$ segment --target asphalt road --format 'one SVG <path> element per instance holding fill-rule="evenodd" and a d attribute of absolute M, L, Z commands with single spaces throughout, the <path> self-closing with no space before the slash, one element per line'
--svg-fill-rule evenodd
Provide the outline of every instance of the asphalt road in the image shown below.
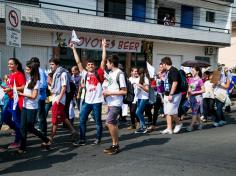
<path fill-rule="evenodd" d="M 128 131 L 125 126 L 121 126 L 120 135 L 120 142 L 121 152 L 115 156 L 110 156 L 103 153 L 103 149 L 109 146 L 111 141 L 107 129 L 104 130 L 104 135 L 102 144 L 98 146 L 94 146 L 90 145 L 93 141 L 95 137 L 95 127 L 93 122 L 88 122 L 88 145 L 77 148 L 73 147 L 69 139 L 69 134 L 67 130 L 62 128 L 59 131 L 51 151 L 43 151 L 40 146 L 41 141 L 33 136 L 29 135 L 29 139 L 27 153 L 22 155 L 17 155 L 13 149 L 0 154 L 0 175 L 5 176 L 7 175 L 12 176 L 48 176 L 60 176 L 64 175 L 69 176 L 119 176 L 135 176 L 144 175 L 152 176 L 156 175 L 165 176 L 236 176 L 236 109 L 234 106 L 232 113 L 226 115 L 228 124 L 222 127 L 212 128 L 209 122 L 206 124 L 205 129 L 191 132 L 186 132 L 182 129 L 182 133 L 174 135 L 161 135 L 159 131 L 165 128 L 163 119 L 159 119 L 159 128 L 155 131 L 146 135 L 138 135 L 133 133 L 133 131 Z M 0 146 L 5 146 L 13 140 L 12 136 L 0 134 Z M 185 126 L 191 121 L 188 117 L 184 122 Z"/>

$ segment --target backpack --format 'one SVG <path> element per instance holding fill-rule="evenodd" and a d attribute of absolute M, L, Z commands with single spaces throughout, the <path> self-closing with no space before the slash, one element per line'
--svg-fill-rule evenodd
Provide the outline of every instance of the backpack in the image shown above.
<path fill-rule="evenodd" d="M 183 70 L 179 70 L 179 72 L 181 79 L 181 92 L 187 92 L 188 90 L 188 84 L 186 76 L 184 71 Z"/>
<path fill-rule="evenodd" d="M 120 89 L 120 84 L 119 80 L 120 74 L 124 74 L 126 85 L 127 90 L 127 94 L 123 96 L 123 103 L 126 104 L 132 104 L 133 101 L 135 96 L 134 92 L 134 88 L 130 81 L 127 77 L 125 73 L 121 71 L 119 72 L 118 73 L 116 79 L 116 80 L 118 84 Z"/>

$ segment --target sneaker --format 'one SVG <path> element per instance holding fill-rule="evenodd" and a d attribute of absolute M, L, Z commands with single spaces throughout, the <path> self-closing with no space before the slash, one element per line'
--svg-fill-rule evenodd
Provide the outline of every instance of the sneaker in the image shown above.
<path fill-rule="evenodd" d="M 183 125 L 182 123 L 180 124 L 175 126 L 175 127 L 173 131 L 174 135 L 175 134 L 179 133 Z"/>
<path fill-rule="evenodd" d="M 226 121 L 221 120 L 219 123 L 220 126 L 226 125 Z"/>
<path fill-rule="evenodd" d="M 85 140 L 79 140 L 75 142 L 73 142 L 74 147 L 75 146 L 85 146 L 86 144 Z"/>
<path fill-rule="evenodd" d="M 13 142 L 15 143 L 10 144 L 8 147 L 8 149 L 15 149 L 20 147 L 20 144 Z"/>
<path fill-rule="evenodd" d="M 104 149 L 104 153 L 111 155 L 113 155 L 119 153 L 120 149 L 119 151 L 119 145 L 111 145 L 113 146 L 108 147 L 110 148 Z"/>
<path fill-rule="evenodd" d="M 198 126 L 198 130 L 202 130 L 204 126 L 203 124 L 199 124 Z"/>
<path fill-rule="evenodd" d="M 189 126 L 185 129 L 189 132 L 193 131 L 193 127 Z"/>
<path fill-rule="evenodd" d="M 136 129 L 136 127 L 132 125 L 128 127 L 127 126 L 127 130 L 132 130 Z"/>
<path fill-rule="evenodd" d="M 214 127 L 219 127 L 221 125 L 219 123 L 215 122 L 212 124 Z"/>
<path fill-rule="evenodd" d="M 101 142 L 101 140 L 97 139 L 91 144 L 94 145 L 99 145 Z"/>
<path fill-rule="evenodd" d="M 161 130 L 161 134 L 173 134 L 173 133 L 172 129 L 166 129 L 162 131 Z"/>
<path fill-rule="evenodd" d="M 140 133 L 144 134 L 147 133 L 147 128 L 140 128 L 136 130 L 135 133 L 136 134 L 140 134 Z"/>

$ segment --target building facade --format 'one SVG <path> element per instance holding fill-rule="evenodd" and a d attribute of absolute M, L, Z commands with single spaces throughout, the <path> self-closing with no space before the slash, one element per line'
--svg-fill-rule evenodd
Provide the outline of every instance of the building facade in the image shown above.
<path fill-rule="evenodd" d="M 231 30 L 231 4 L 234 0 L 189 0 L 187 1 L 181 0 L 91 0 L 87 1 L 79 0 L 76 3 L 71 1 L 53 0 L 44 1 L 10 0 L 6 4 L 21 10 L 22 28 L 22 48 L 16 48 L 14 53 L 12 47 L 6 46 L 4 2 L 0 2 L 0 60 L 1 62 L 0 71 L 2 75 L 8 73 L 7 62 L 8 58 L 15 56 L 21 60 L 23 64 L 30 58 L 34 56 L 39 57 L 43 68 L 49 68 L 48 59 L 52 57 L 60 57 L 64 66 L 71 66 L 75 64 L 72 56 L 72 52 L 66 47 L 73 28 L 82 42 L 78 44 L 78 50 L 81 57 L 84 61 L 89 57 L 93 58 L 98 64 L 101 58 L 101 51 L 100 42 L 102 38 L 107 38 L 109 44 L 108 49 L 109 53 L 117 52 L 121 59 L 121 63 L 125 66 L 127 73 L 132 66 L 144 67 L 146 59 L 158 68 L 161 58 L 167 56 L 171 57 L 175 66 L 180 67 L 181 63 L 187 60 L 204 60 L 211 63 L 214 69 L 217 65 L 219 48 L 230 46 Z"/>
<path fill-rule="evenodd" d="M 231 46 L 229 47 L 220 48 L 219 51 L 219 58 L 218 60 L 219 64 L 223 64 L 228 67 L 231 68 L 236 67 L 236 59 L 235 55 L 236 51 L 236 2 L 234 2 L 233 7 L 232 14 L 232 18 L 231 41 Z"/>

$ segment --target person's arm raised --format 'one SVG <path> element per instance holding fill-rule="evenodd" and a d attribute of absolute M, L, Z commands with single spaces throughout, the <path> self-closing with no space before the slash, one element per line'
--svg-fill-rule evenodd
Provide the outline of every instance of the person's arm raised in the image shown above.
<path fill-rule="evenodd" d="M 81 72 L 85 69 L 83 67 L 79 56 L 74 45 L 75 44 L 70 44 L 70 48 L 72 49 L 73 53 L 75 59 L 80 72 Z"/>
<path fill-rule="evenodd" d="M 103 70 L 105 69 L 106 61 L 106 39 L 102 39 L 102 60 L 100 66 Z"/>

